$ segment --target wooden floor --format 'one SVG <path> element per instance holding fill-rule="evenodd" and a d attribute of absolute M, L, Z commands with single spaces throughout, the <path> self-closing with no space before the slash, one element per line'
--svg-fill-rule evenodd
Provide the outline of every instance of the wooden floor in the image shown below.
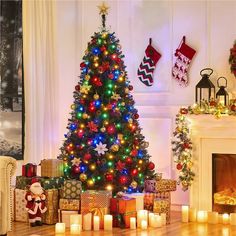
<path fill-rule="evenodd" d="M 178 236 L 197 236 L 195 235 L 202 236 L 206 235 L 219 236 L 236 236 L 236 226 L 225 225 L 219 224 L 215 225 L 199 223 L 181 223 L 181 218 L 180 212 L 171 212 L 171 224 L 161 228 L 148 228 L 147 230 L 143 230 L 137 229 L 139 230 L 122 229 L 114 228 L 112 232 L 104 231 L 95 232 L 91 231 L 83 231 L 80 236 L 109 236 L 113 235 L 118 236 L 161 236 L 165 235 Z M 30 227 L 27 223 L 13 222 L 13 231 L 8 234 L 8 236 L 55 236 L 54 230 L 55 226 L 53 225 L 48 226 L 48 225 L 34 227 Z M 70 236 L 69 228 L 63 236 Z"/>

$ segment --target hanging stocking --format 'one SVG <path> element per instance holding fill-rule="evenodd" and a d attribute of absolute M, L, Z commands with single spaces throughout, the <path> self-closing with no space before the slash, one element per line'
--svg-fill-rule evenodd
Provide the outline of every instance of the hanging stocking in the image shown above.
<path fill-rule="evenodd" d="M 141 63 L 138 70 L 138 76 L 139 80 L 145 84 L 145 85 L 149 86 L 153 85 L 153 72 L 157 63 L 161 56 L 161 54 L 154 49 L 151 44 L 152 41 L 151 38 L 150 38 L 148 47 L 147 47 L 145 51 L 145 55 L 142 62 Z"/>
<path fill-rule="evenodd" d="M 185 42 L 185 37 L 184 35 L 181 43 L 178 49 L 176 50 L 175 55 L 177 58 L 174 65 L 172 70 L 172 74 L 173 78 L 177 80 L 181 86 L 187 86 L 188 84 L 188 79 L 187 72 L 190 65 L 192 59 L 196 52 L 193 48 L 189 47 Z"/>

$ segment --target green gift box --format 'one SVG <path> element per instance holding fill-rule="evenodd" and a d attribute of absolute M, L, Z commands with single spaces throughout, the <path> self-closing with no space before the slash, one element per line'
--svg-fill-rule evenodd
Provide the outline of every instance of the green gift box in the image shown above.
<path fill-rule="evenodd" d="M 58 189 L 62 187 L 60 186 L 62 186 L 64 182 L 64 178 L 62 177 L 55 177 L 47 178 L 43 177 L 45 178 L 41 178 L 41 185 L 45 190 L 50 189 Z"/>
<path fill-rule="evenodd" d="M 82 186 L 80 181 L 76 180 L 66 180 L 65 179 L 64 184 L 62 188 L 62 198 L 69 199 L 80 199 L 80 197 L 82 190 Z"/>

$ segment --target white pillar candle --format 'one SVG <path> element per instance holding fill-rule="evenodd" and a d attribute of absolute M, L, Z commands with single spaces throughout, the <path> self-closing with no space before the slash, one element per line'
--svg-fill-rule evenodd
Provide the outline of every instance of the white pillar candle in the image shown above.
<path fill-rule="evenodd" d="M 93 229 L 94 231 L 98 231 L 100 228 L 100 220 L 99 216 L 94 216 L 93 219 Z"/>
<path fill-rule="evenodd" d="M 80 214 L 74 214 L 70 215 L 70 225 L 73 224 L 77 224 L 82 225 L 82 215 Z"/>
<path fill-rule="evenodd" d="M 137 226 L 140 227 L 141 227 L 141 222 L 142 220 L 146 220 L 147 222 L 148 218 L 148 211 L 146 210 L 139 210 L 137 214 Z"/>
<path fill-rule="evenodd" d="M 104 230 L 112 230 L 112 215 L 104 215 Z"/>
<path fill-rule="evenodd" d="M 83 216 L 83 230 L 84 230 L 88 231 L 91 230 L 92 226 L 92 213 L 88 213 L 84 215 Z"/>
<path fill-rule="evenodd" d="M 160 215 L 156 214 L 154 216 L 153 223 L 153 227 L 158 228 L 156 227 L 161 227 L 162 225 L 162 217 Z"/>
<path fill-rule="evenodd" d="M 166 225 L 166 213 L 161 213 L 161 217 L 162 225 Z"/>
<path fill-rule="evenodd" d="M 65 233 L 65 223 L 56 223 L 55 228 L 55 232 L 56 234 L 60 234 Z"/>
<path fill-rule="evenodd" d="M 208 212 L 208 223 L 211 224 L 217 224 L 218 222 L 218 212 Z"/>
<path fill-rule="evenodd" d="M 146 220 L 142 220 L 141 223 L 141 229 L 143 230 L 147 229 L 147 225 L 148 225 Z"/>
<path fill-rule="evenodd" d="M 73 235 L 79 235 L 81 232 L 81 225 L 79 224 L 71 224 L 70 229 L 70 234 Z"/>
<path fill-rule="evenodd" d="M 149 212 L 148 217 L 148 225 L 151 227 L 153 227 L 153 223 L 154 213 L 150 212 Z"/>
<path fill-rule="evenodd" d="M 134 217 L 130 217 L 130 229 L 136 229 L 136 218 Z"/>
<path fill-rule="evenodd" d="M 222 215 L 222 223 L 225 224 L 229 224 L 229 214 L 225 213 Z"/>
<path fill-rule="evenodd" d="M 187 223 L 188 222 L 189 214 L 189 206 L 182 206 L 182 222 Z"/>
<path fill-rule="evenodd" d="M 197 215 L 197 211 L 196 208 L 190 208 L 189 211 L 189 221 L 192 222 L 196 222 Z"/>
<path fill-rule="evenodd" d="M 207 212 L 205 211 L 198 211 L 197 214 L 197 222 L 201 223 L 205 223 L 207 220 Z"/>
<path fill-rule="evenodd" d="M 236 213 L 231 213 L 230 216 L 230 225 L 236 225 Z"/>

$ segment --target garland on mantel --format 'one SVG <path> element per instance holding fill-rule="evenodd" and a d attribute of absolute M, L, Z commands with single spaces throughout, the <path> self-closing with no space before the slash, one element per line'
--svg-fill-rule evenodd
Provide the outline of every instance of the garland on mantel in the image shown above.
<path fill-rule="evenodd" d="M 203 101 L 199 104 L 195 104 L 186 108 L 181 108 L 176 116 L 176 126 L 175 130 L 173 134 L 174 138 L 172 142 L 172 150 L 175 158 L 176 168 L 178 170 L 179 174 L 178 180 L 178 184 L 181 184 L 183 190 L 186 191 L 191 185 L 194 179 L 195 174 L 193 168 L 192 143 L 190 135 L 190 131 L 189 122 L 186 116 L 188 114 L 193 114 L 197 115 L 202 114 L 214 115 L 218 119 L 223 115 L 232 115 L 236 116 L 236 99 L 231 100 L 230 105 L 225 106 L 218 102 L 213 100 L 209 102 Z"/>

